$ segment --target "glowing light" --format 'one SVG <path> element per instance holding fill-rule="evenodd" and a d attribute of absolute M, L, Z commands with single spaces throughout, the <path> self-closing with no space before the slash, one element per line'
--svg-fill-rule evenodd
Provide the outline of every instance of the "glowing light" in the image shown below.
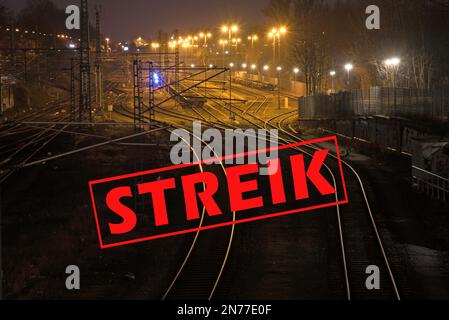
<path fill-rule="evenodd" d="M 239 29 L 239 27 L 235 24 L 230 26 L 226 25 L 223 25 L 221 29 L 223 33 L 230 32 L 230 31 L 233 32 L 237 32 Z"/>
<path fill-rule="evenodd" d="M 257 65 L 256 64 L 252 64 L 251 67 L 251 69 L 255 70 L 257 67 Z"/>
<path fill-rule="evenodd" d="M 399 58 L 395 57 L 396 58 L 387 59 L 385 62 L 386 65 L 389 66 L 398 66 L 400 64 L 401 60 Z"/>
<path fill-rule="evenodd" d="M 247 64 L 245 63 L 243 63 L 242 66 L 243 69 L 246 69 L 247 68 Z"/>
<path fill-rule="evenodd" d="M 330 74 L 332 77 L 336 75 L 336 71 L 330 71 Z"/>
<path fill-rule="evenodd" d="M 160 78 L 158 74 L 157 73 L 153 73 L 153 85 L 159 85 L 160 83 Z"/>
<path fill-rule="evenodd" d="M 298 74 L 300 70 L 298 69 L 300 68 L 294 68 L 293 71 L 295 74 Z"/>
<path fill-rule="evenodd" d="M 269 66 L 268 65 L 264 65 L 263 69 L 266 71 L 269 70 Z"/>
<path fill-rule="evenodd" d="M 347 64 L 346 64 L 344 68 L 346 68 L 344 69 L 348 71 L 348 72 L 352 70 L 353 69 L 353 65 L 349 63 Z"/>

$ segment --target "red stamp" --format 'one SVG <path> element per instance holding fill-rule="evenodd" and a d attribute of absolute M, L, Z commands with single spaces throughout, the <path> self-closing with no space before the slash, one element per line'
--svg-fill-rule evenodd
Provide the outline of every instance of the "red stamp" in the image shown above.
<path fill-rule="evenodd" d="M 278 157 L 269 161 L 269 175 L 265 176 L 259 175 L 260 167 L 258 163 L 239 164 L 224 167 L 209 164 L 218 159 L 212 159 L 194 163 L 178 165 L 93 181 L 89 182 L 91 197 L 100 246 L 103 249 L 227 226 L 314 210 L 348 203 L 348 199 L 338 145 L 336 137 L 329 137 L 277 147 Z M 331 168 L 325 166 L 325 162 L 329 155 L 330 149 L 313 150 L 306 147 L 318 143 L 333 144 L 339 168 L 330 173 Z M 275 149 L 251 152 L 219 158 L 223 161 L 230 157 L 235 159 L 244 158 L 260 152 L 269 152 Z"/>

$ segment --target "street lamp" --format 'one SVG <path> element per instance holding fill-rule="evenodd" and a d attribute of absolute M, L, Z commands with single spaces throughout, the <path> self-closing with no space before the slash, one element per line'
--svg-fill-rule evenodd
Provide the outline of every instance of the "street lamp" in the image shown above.
<path fill-rule="evenodd" d="M 336 74 L 336 71 L 332 70 L 331 72 L 330 70 L 330 74 L 332 83 L 332 93 L 334 93 L 334 78 Z"/>
<path fill-rule="evenodd" d="M 300 71 L 299 68 L 295 68 L 293 69 L 294 75 L 294 79 L 295 83 L 297 79 L 297 75 L 299 72 Z"/>
<path fill-rule="evenodd" d="M 401 62 L 399 58 L 390 58 L 392 59 L 387 59 L 385 62 L 385 66 L 386 64 L 387 68 L 391 68 L 393 70 L 392 75 L 392 79 L 393 87 L 395 87 L 395 72 L 398 68 Z"/>
<path fill-rule="evenodd" d="M 160 44 L 159 43 L 153 42 L 151 45 L 151 46 L 153 50 L 158 50 L 156 49 L 160 48 Z"/>
<path fill-rule="evenodd" d="M 254 70 L 258 67 L 257 66 L 256 64 L 252 64 L 251 67 L 252 70 Z"/>
<path fill-rule="evenodd" d="M 229 70 L 229 104 L 230 116 L 230 120 L 235 120 L 235 117 L 232 111 L 232 68 L 234 67 L 234 63 L 232 61 L 229 65 L 230 69 Z"/>
<path fill-rule="evenodd" d="M 347 84 L 349 87 L 350 83 L 350 73 L 353 69 L 353 65 L 350 63 L 349 63 L 344 66 L 344 67 L 347 72 L 348 77 Z"/>
<path fill-rule="evenodd" d="M 277 82 L 278 88 L 278 109 L 281 109 L 281 80 L 280 82 L 282 67 L 280 66 L 279 65 L 276 69 L 278 73 L 278 78 Z"/>
<path fill-rule="evenodd" d="M 251 47 L 253 50 L 254 46 L 254 42 L 258 41 L 258 35 L 254 34 L 250 36 L 248 36 L 248 40 L 252 41 L 251 42 Z"/>
<path fill-rule="evenodd" d="M 283 26 L 279 27 L 270 29 L 272 30 L 268 33 L 269 37 L 273 39 L 273 64 L 276 64 L 276 42 L 278 39 L 279 55 L 279 59 L 281 59 L 281 35 L 285 34 L 287 32 L 287 28 Z"/>
<path fill-rule="evenodd" d="M 223 25 L 222 28 L 222 32 L 224 33 L 228 33 L 228 41 L 230 49 L 231 51 L 231 45 L 232 35 L 233 33 L 237 33 L 239 31 L 239 27 L 235 24 L 231 24 L 233 25 Z"/>
<path fill-rule="evenodd" d="M 106 44 L 106 52 L 109 52 L 110 42 L 110 38 L 106 37 L 108 38 L 105 38 Z"/>
<path fill-rule="evenodd" d="M 206 32 L 200 32 L 199 35 L 200 38 L 203 39 L 203 46 L 206 47 L 207 47 L 207 39 L 212 37 L 212 34 L 210 32 L 204 33 Z"/>
<path fill-rule="evenodd" d="M 396 88 L 396 73 L 399 67 L 401 61 L 399 58 L 395 57 L 394 58 L 388 59 L 385 61 L 385 65 L 386 65 L 388 69 L 392 69 L 392 80 L 394 95 L 394 105 L 395 107 L 397 103 Z"/>

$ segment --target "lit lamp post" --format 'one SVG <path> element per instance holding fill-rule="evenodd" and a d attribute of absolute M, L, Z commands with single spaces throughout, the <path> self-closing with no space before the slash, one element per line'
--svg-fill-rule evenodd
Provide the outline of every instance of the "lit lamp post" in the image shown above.
<path fill-rule="evenodd" d="M 332 85 L 331 89 L 332 87 L 331 91 L 332 93 L 336 92 L 334 90 L 334 78 L 336 74 L 336 71 L 332 70 L 331 72 L 330 70 L 331 81 Z"/>
<path fill-rule="evenodd" d="M 277 83 L 278 87 L 278 108 L 281 109 L 281 83 L 280 78 L 281 80 L 281 75 L 282 67 L 278 66 L 276 69 L 278 73 L 278 79 Z"/>
<path fill-rule="evenodd" d="M 235 24 L 231 25 L 223 25 L 222 28 L 222 32 L 224 33 L 228 33 L 228 36 L 229 50 L 231 54 L 231 47 L 232 49 L 231 42 L 233 33 L 237 33 L 239 29 L 239 27 Z M 231 55 L 232 57 L 232 54 Z"/>
<path fill-rule="evenodd" d="M 212 37 L 212 34 L 209 32 L 200 32 L 199 35 L 200 38 L 203 39 L 204 56 L 205 64 L 206 62 L 208 57 L 208 53 L 207 46 L 208 48 L 207 39 Z"/>
<path fill-rule="evenodd" d="M 109 52 L 110 44 L 110 38 L 106 37 L 108 38 L 105 38 L 106 44 L 106 52 Z"/>
<path fill-rule="evenodd" d="M 254 34 L 250 36 L 249 35 L 248 40 L 251 41 L 251 48 L 254 49 L 254 44 L 258 39 L 258 35 Z"/>
<path fill-rule="evenodd" d="M 247 67 L 247 63 L 242 63 L 242 69 L 246 71 Z M 245 78 L 247 75 L 245 71 L 245 73 Z"/>
<path fill-rule="evenodd" d="M 390 58 L 392 59 L 387 59 L 385 62 L 385 64 L 388 69 L 392 69 L 392 82 L 394 94 L 394 106 L 398 105 L 397 104 L 396 85 L 396 73 L 399 67 L 400 63 L 401 62 L 399 58 Z"/>
<path fill-rule="evenodd" d="M 250 73 L 253 75 L 257 68 L 257 65 L 256 64 L 252 64 L 251 67 L 252 72 Z M 253 80 L 252 78 L 251 80 Z"/>
<path fill-rule="evenodd" d="M 251 43 L 251 50 L 247 50 L 247 59 L 252 59 L 254 56 L 254 43 L 259 39 L 258 35 L 254 34 L 250 36 L 248 36 L 248 41 L 252 42 Z"/>
<path fill-rule="evenodd" d="M 232 68 L 234 67 L 234 63 L 232 61 L 229 65 L 230 69 L 229 70 L 229 104 L 230 116 L 230 120 L 235 120 L 234 113 L 233 115 L 232 108 Z"/>
<path fill-rule="evenodd" d="M 271 28 L 273 29 L 269 32 L 269 36 L 272 40 L 273 38 L 273 63 L 275 66 L 276 62 L 276 43 L 278 40 L 279 54 L 279 59 L 281 59 L 281 35 L 285 34 L 287 31 L 286 27 L 280 27 L 278 28 Z"/>
<path fill-rule="evenodd" d="M 269 68 L 270 69 L 269 65 L 264 65 L 263 68 L 264 73 L 268 72 Z M 265 74 L 262 75 L 265 77 Z"/>
<path fill-rule="evenodd" d="M 242 40 L 239 38 L 234 38 L 233 40 L 232 38 L 232 43 L 234 47 L 235 45 L 235 52 L 238 57 L 239 53 L 239 44 L 240 44 Z"/>
<path fill-rule="evenodd" d="M 206 47 L 208 46 L 207 43 L 208 38 L 211 38 L 212 36 L 213 35 L 209 32 L 210 33 L 206 33 L 200 32 L 199 35 L 200 38 L 203 39 L 203 46 Z"/>
<path fill-rule="evenodd" d="M 349 87 L 350 83 L 350 73 L 353 69 L 353 65 L 350 63 L 349 63 L 344 66 L 346 67 L 344 67 L 347 72 L 348 77 L 347 80 L 347 84 Z"/>
<path fill-rule="evenodd" d="M 392 73 L 392 80 L 393 88 L 395 88 L 395 74 L 398 68 L 400 63 L 400 59 L 398 58 L 393 58 L 391 59 L 387 59 L 385 62 L 385 66 L 386 64 L 387 68 L 391 68 L 393 70 Z"/>
<path fill-rule="evenodd" d="M 297 80 L 297 76 L 300 70 L 298 69 L 300 68 L 294 68 L 293 71 L 294 75 L 294 79 L 295 83 Z"/>
<path fill-rule="evenodd" d="M 158 43 L 153 42 L 151 45 L 152 49 L 155 51 L 160 48 L 160 44 Z"/>

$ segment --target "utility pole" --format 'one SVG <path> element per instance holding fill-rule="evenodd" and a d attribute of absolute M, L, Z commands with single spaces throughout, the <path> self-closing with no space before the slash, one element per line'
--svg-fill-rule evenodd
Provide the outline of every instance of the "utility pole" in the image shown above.
<path fill-rule="evenodd" d="M 97 107 L 99 111 L 103 111 L 103 87 L 102 70 L 101 66 L 102 62 L 101 41 L 101 29 L 100 22 L 101 24 L 100 15 L 100 8 L 96 6 L 96 62 L 95 66 L 96 82 L 96 97 Z"/>
<path fill-rule="evenodd" d="M 277 91 L 278 97 L 278 109 L 281 109 L 281 75 L 282 67 L 277 67 L 278 75 L 278 92 Z"/>
<path fill-rule="evenodd" d="M 134 117 L 134 124 L 135 130 L 142 130 L 142 121 L 143 117 L 142 114 L 143 94 L 144 96 L 142 81 L 143 83 L 142 67 L 142 63 L 138 55 L 136 55 L 136 59 L 133 62 L 133 95 Z M 150 77 L 151 80 L 151 74 Z"/>
<path fill-rule="evenodd" d="M 88 113 L 89 122 L 92 122 L 91 94 L 90 63 L 90 54 L 89 21 L 88 4 L 88 0 L 81 0 L 81 10 L 80 23 L 81 21 L 80 38 L 81 40 L 79 52 L 80 62 L 80 76 L 79 94 L 80 92 L 79 101 L 79 122 L 83 122 L 84 113 Z"/>
<path fill-rule="evenodd" d="M 150 61 L 149 64 L 149 103 L 148 101 L 149 109 L 149 130 L 153 129 L 153 127 L 155 123 L 155 94 L 154 96 L 155 91 L 154 89 L 155 83 L 153 75 L 156 72 L 152 61 Z"/>
<path fill-rule="evenodd" d="M 175 100 L 175 106 L 178 106 L 178 97 L 179 87 L 179 83 L 180 77 L 179 79 L 180 65 L 180 54 L 179 50 L 180 44 L 178 44 L 179 31 L 176 28 L 175 33 L 175 42 L 176 40 L 175 49 L 175 89 L 176 93 Z"/>
<path fill-rule="evenodd" d="M 162 66 L 163 61 L 162 56 L 163 48 L 162 44 L 163 38 L 162 30 L 159 30 L 158 35 L 158 41 L 159 45 L 158 50 L 158 62 L 159 66 Z"/>
<path fill-rule="evenodd" d="M 14 68 L 15 66 L 15 23 L 13 18 L 10 18 L 10 39 L 11 57 L 11 64 Z"/>
<path fill-rule="evenodd" d="M 70 89 L 71 87 L 70 94 L 70 109 L 71 107 L 70 114 L 70 119 L 73 123 L 74 122 L 76 118 L 76 100 L 75 89 L 76 91 L 75 84 L 75 69 L 74 58 L 71 58 L 70 73 Z"/>
<path fill-rule="evenodd" d="M 232 110 L 232 67 L 230 64 L 229 69 L 229 102 L 230 116 L 230 120 L 235 120 L 235 116 Z"/>

